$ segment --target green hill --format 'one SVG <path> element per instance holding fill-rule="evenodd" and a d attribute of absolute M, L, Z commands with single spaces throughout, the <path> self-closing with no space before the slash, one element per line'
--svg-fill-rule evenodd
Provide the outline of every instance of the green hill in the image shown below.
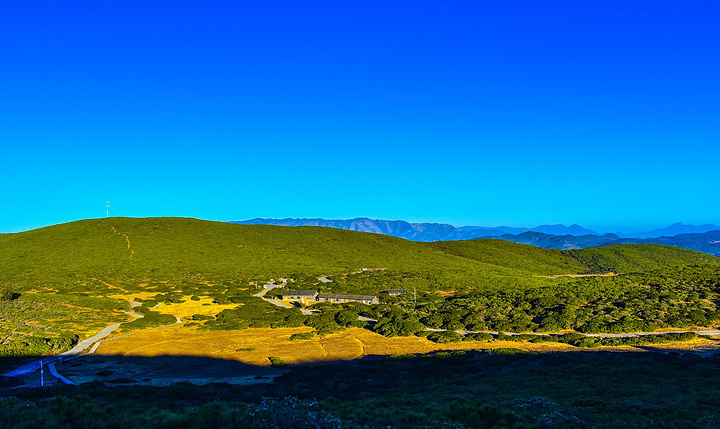
<path fill-rule="evenodd" d="M 452 278 L 459 274 L 464 278 L 481 276 L 485 285 L 502 284 L 509 278 L 534 284 L 533 275 L 617 271 L 640 271 L 670 264 L 684 264 L 719 259 L 692 251 L 657 245 L 627 245 L 571 251 L 550 250 L 496 240 L 480 240 L 428 243 L 411 242 L 389 236 L 317 227 L 284 227 L 257 225 L 240 225 L 181 218 L 109 218 L 68 223 L 25 232 L 0 236 L 0 278 L 23 289 L 47 286 L 68 290 L 81 283 L 98 286 L 96 279 L 121 287 L 136 287 L 140 282 L 167 281 L 225 280 L 235 278 L 266 279 L 298 273 L 313 275 L 341 274 L 364 268 L 386 268 L 399 271 L 445 273 Z"/>
<path fill-rule="evenodd" d="M 648 282 L 646 278 L 591 280 L 587 284 L 568 278 L 547 278 L 552 275 L 616 272 L 637 273 L 695 264 L 718 266 L 719 258 L 683 249 L 656 245 L 623 245 L 567 251 L 545 249 L 498 240 L 478 240 L 426 243 L 408 241 L 390 236 L 318 227 L 291 227 L 233 224 L 181 218 L 109 218 L 73 222 L 20 233 L 0 235 L 0 335 L 5 335 L 4 354 L 30 349 L 50 351 L 66 348 L 75 334 L 89 333 L 108 323 L 127 320 L 128 301 L 108 297 L 129 292 L 148 291 L 159 294 L 140 308 L 147 316 L 136 323 L 141 327 L 168 323 L 149 309 L 158 301 L 176 302 L 186 296 L 211 296 L 218 302 L 254 303 L 244 307 L 246 315 L 225 312 L 226 326 L 246 326 L 235 322 L 273 313 L 280 311 L 253 297 L 248 285 L 282 277 L 291 279 L 290 288 L 315 288 L 327 291 L 376 294 L 387 289 L 417 290 L 425 304 L 417 307 L 426 324 L 452 327 L 461 313 L 466 315 L 460 326 L 504 326 L 536 329 L 534 318 L 550 318 L 553 307 L 543 307 L 548 314 L 534 312 L 532 303 L 548 301 L 543 297 L 564 295 L 567 302 L 590 290 L 597 291 L 583 300 L 596 300 L 601 308 L 615 308 L 611 302 L 597 301 L 607 289 L 620 298 L 624 292 Z M 686 293 L 701 306 L 711 290 L 698 295 L 691 286 Z M 503 321 L 514 314 L 512 308 L 524 311 L 510 324 L 502 325 Z M 335 282 L 319 285 L 318 276 L 330 276 Z M 692 279 L 696 272 L 683 270 L 683 279 Z M 432 315 L 448 314 L 444 322 Z M 436 291 L 442 291 L 449 298 L 442 298 Z M 701 288 L 711 288 L 704 279 Z M 714 278 L 713 270 L 704 275 Z M 567 326 L 575 326 L 571 317 Z"/>
<path fill-rule="evenodd" d="M 71 293 L 79 284 L 86 288 L 106 288 L 98 280 L 124 288 L 136 288 L 138 284 L 159 281 L 182 282 L 203 281 L 218 282 L 235 279 L 265 280 L 299 273 L 303 275 L 338 275 L 366 268 L 384 268 L 403 271 L 445 273 L 452 277 L 480 275 L 486 280 L 525 277 L 532 283 L 532 263 L 525 264 L 526 272 L 520 272 L 511 263 L 483 262 L 452 254 L 428 245 L 381 235 L 316 227 L 287 227 L 238 225 L 189 219 L 167 218 L 139 219 L 111 218 L 107 219 L 81 221 L 0 237 L 0 275 L 4 281 L 16 283 L 23 289 L 47 286 Z M 553 267 L 545 265 L 539 269 L 539 273 L 550 273 Z"/>

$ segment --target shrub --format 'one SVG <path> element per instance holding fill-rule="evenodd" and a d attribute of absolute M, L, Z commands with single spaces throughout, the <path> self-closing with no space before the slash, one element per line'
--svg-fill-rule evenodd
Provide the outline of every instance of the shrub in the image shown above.
<path fill-rule="evenodd" d="M 463 341 L 489 341 L 494 339 L 493 335 L 489 333 L 481 332 L 482 333 L 477 333 L 465 335 L 463 339 Z"/>
<path fill-rule="evenodd" d="M 302 340 L 307 340 L 311 339 L 315 336 L 314 332 L 309 332 L 305 333 L 298 333 L 290 335 L 290 339 L 291 341 Z"/>
<path fill-rule="evenodd" d="M 0 287 L 0 301 L 11 301 L 16 299 L 19 298 L 20 294 L 13 292 L 10 288 L 4 287 Z"/>
<path fill-rule="evenodd" d="M 285 365 L 284 361 L 279 357 L 272 356 L 267 358 L 270 361 L 271 365 L 277 367 Z"/>
<path fill-rule="evenodd" d="M 213 316 L 198 314 L 196 314 L 192 316 L 192 320 L 201 321 L 211 320 L 215 318 Z"/>
<path fill-rule="evenodd" d="M 402 336 L 410 336 L 425 330 L 425 327 L 415 315 L 398 312 L 394 312 L 379 319 L 374 328 L 375 331 L 380 334 L 387 337 Z"/>
<path fill-rule="evenodd" d="M 495 355 L 505 356 L 512 355 L 527 354 L 528 352 L 524 350 L 515 348 L 498 348 L 500 349 L 495 349 L 490 352 Z"/>
<path fill-rule="evenodd" d="M 453 331 L 443 331 L 439 332 L 434 332 L 428 335 L 427 339 L 436 343 L 449 343 L 458 342 L 463 340 L 463 335 Z"/>

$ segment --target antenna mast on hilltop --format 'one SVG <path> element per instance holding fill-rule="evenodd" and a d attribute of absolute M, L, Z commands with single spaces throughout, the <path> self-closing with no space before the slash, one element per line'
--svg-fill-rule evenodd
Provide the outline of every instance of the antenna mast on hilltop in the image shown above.
<path fill-rule="evenodd" d="M 106 215 L 109 219 L 109 211 L 110 203 L 108 200 L 106 203 Z"/>

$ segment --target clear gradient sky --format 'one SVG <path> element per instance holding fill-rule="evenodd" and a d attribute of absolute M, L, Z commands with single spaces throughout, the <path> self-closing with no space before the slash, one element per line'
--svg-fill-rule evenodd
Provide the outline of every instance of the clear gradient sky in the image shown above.
<path fill-rule="evenodd" d="M 650 229 L 674 223 L 720 223 L 720 2 L 714 1 L 271 1 L 28 1 L 4 2 L 0 10 L 0 232 L 12 232 L 73 220 L 105 216 L 105 201 L 111 200 L 111 216 L 185 216 L 216 220 L 237 220 L 258 217 L 366 217 L 472 225 L 532 226 L 547 223 L 577 223 L 597 231 Z"/>

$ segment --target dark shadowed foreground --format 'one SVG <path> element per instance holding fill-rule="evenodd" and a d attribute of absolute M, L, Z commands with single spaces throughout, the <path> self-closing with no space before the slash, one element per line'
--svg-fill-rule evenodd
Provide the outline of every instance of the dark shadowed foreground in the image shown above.
<path fill-rule="evenodd" d="M 0 401 L 0 426 L 5 427 L 314 427 L 540 427 L 676 427 L 680 426 L 717 427 L 720 421 L 720 355 L 641 352 L 582 352 L 551 354 L 528 354 L 512 348 L 488 352 L 441 352 L 430 355 L 405 355 L 308 366 L 256 367 L 235 362 L 186 356 L 149 358 L 94 356 L 60 366 L 60 373 L 78 381 L 91 380 L 77 386 L 55 385 L 42 388 L 11 388 L 14 380 L 7 380 Z M 176 381 L 184 377 L 204 385 Z"/>

